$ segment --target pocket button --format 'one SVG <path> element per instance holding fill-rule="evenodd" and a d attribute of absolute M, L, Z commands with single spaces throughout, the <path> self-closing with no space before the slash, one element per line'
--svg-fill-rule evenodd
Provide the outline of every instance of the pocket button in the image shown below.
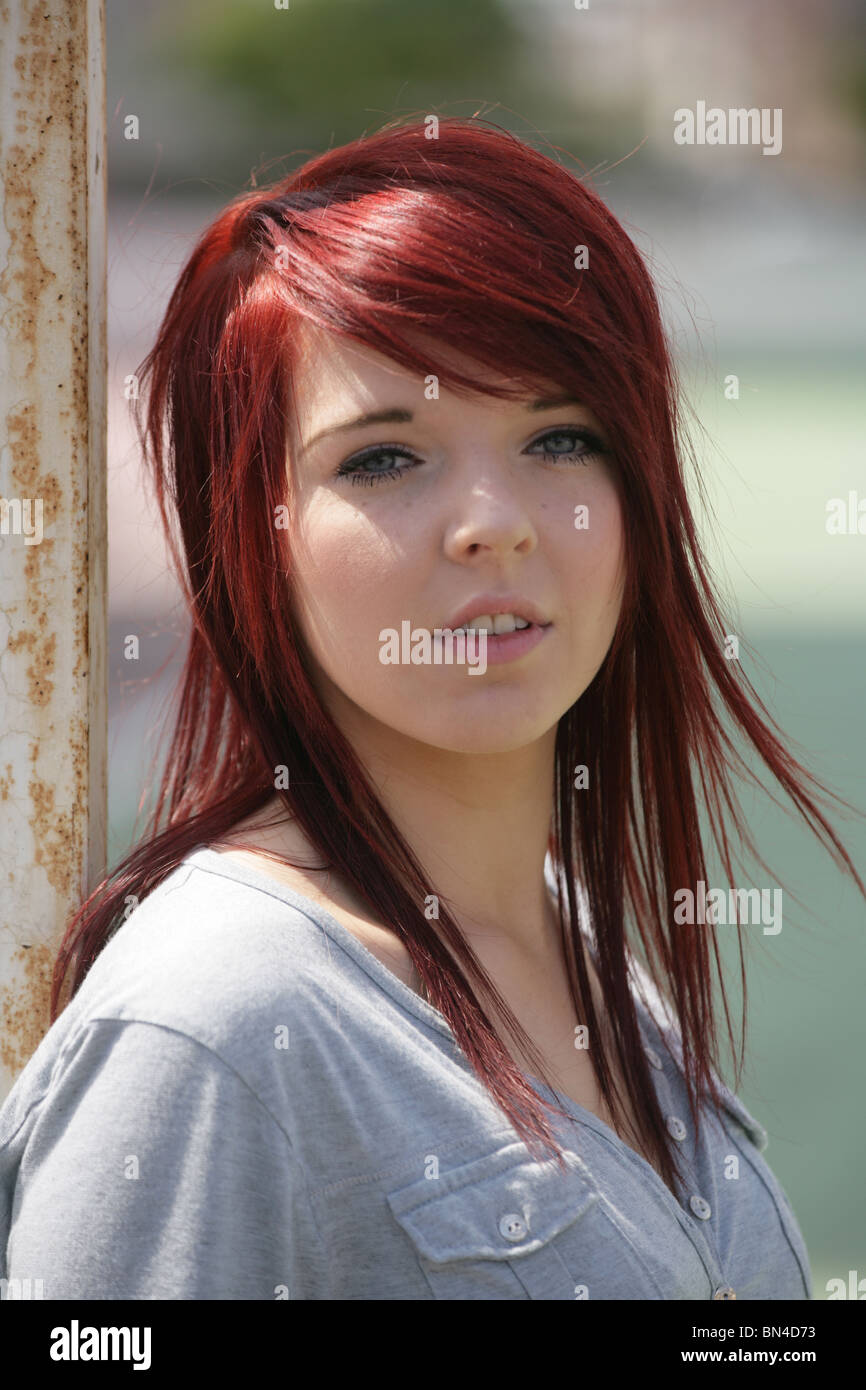
<path fill-rule="evenodd" d="M 521 1216 L 512 1212 L 502 1217 L 499 1223 L 499 1230 L 502 1236 L 509 1241 L 516 1242 L 524 1239 L 527 1233 L 526 1224 Z"/>

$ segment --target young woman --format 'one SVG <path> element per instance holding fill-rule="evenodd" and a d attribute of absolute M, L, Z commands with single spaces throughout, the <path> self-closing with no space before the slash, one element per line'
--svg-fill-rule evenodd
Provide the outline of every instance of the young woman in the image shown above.
<path fill-rule="evenodd" d="M 169 759 L 149 832 L 71 922 L 55 973 L 51 1028 L 0 1111 L 0 1248 L 7 1278 L 43 1279 L 43 1297 L 112 1299 L 809 1299 L 808 1253 L 786 1197 L 761 1154 L 767 1134 L 720 1078 L 711 955 L 720 971 L 712 912 L 686 922 L 677 905 L 708 882 L 698 805 L 706 806 L 731 886 L 729 827 L 748 840 L 731 779 L 741 762 L 722 722 L 726 714 L 866 894 L 845 850 L 804 787 L 823 788 L 792 758 L 725 640 L 731 625 L 714 593 L 687 502 L 676 382 L 650 277 L 630 238 L 583 179 L 485 121 L 401 123 L 313 160 L 276 186 L 240 196 L 203 233 L 181 275 L 141 375 L 149 387 L 141 430 L 192 617 L 192 634 Z M 61 989 L 74 960 L 71 998 L 58 1013 Z"/>

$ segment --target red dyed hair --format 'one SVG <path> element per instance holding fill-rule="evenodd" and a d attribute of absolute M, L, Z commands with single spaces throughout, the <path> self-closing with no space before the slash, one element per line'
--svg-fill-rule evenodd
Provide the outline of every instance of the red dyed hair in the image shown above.
<path fill-rule="evenodd" d="M 654 1159 L 670 1185 L 677 1156 L 655 1096 L 627 978 L 628 952 L 641 942 L 643 962 L 679 1023 L 693 1123 L 705 1098 L 719 1103 L 712 1068 L 718 1065 L 709 947 L 712 942 L 731 1044 L 733 1032 L 713 928 L 677 928 L 672 919 L 676 888 L 708 879 L 698 821 L 696 772 L 730 884 L 733 880 L 722 802 L 743 841 L 754 849 L 731 784 L 734 767 L 748 773 L 713 706 L 712 689 L 809 824 L 866 894 L 848 854 L 804 788 L 827 789 L 791 757 L 739 662 L 723 655 L 726 624 L 699 545 L 684 485 L 679 393 L 650 275 L 630 237 L 582 176 L 487 121 L 441 118 L 436 139 L 421 119 L 398 123 L 313 159 L 271 187 L 239 195 L 203 232 L 182 271 L 139 377 L 148 386 L 146 414 L 136 405 L 136 421 L 193 624 L 165 770 L 146 835 L 87 899 L 69 924 L 54 970 L 51 1019 L 74 954 L 73 994 L 122 918 L 127 894 L 143 899 L 195 848 L 211 842 L 274 796 L 275 767 L 289 767 L 289 787 L 277 794 L 324 859 L 404 942 L 433 1003 L 447 1019 L 475 1072 L 532 1149 L 547 1145 L 561 1158 L 538 1097 L 499 1040 L 472 986 L 494 1000 L 530 1055 L 538 1055 L 443 906 L 435 929 L 422 910 L 431 885 L 314 690 L 292 612 L 292 531 L 274 526 L 275 508 L 292 504 L 286 425 L 302 320 L 374 349 L 423 377 L 432 372 L 455 391 L 478 391 L 480 385 L 411 343 L 419 331 L 517 383 L 488 394 L 523 399 L 526 387 L 557 381 L 593 410 L 609 434 L 623 509 L 628 571 L 620 618 L 610 649 L 592 682 L 558 722 L 551 846 L 570 983 L 580 1019 L 601 1039 L 585 963 L 575 884 L 585 890 L 613 1044 Z M 603 1045 L 592 1051 L 601 1090 L 615 1117 L 624 1115 Z M 589 787 L 575 795 L 571 778 L 577 763 L 590 766 Z M 588 268 L 575 270 L 576 246 L 588 247 Z M 744 1007 L 746 979 L 738 924 Z"/>

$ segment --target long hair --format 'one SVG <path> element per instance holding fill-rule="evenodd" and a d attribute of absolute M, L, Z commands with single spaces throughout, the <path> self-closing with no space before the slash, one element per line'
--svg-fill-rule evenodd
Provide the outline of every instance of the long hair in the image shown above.
<path fill-rule="evenodd" d="M 713 927 L 674 924 L 675 891 L 708 878 L 698 820 L 697 779 L 730 883 L 734 883 L 723 805 L 743 842 L 754 849 L 732 786 L 734 769 L 754 778 L 723 727 L 723 711 L 747 738 L 809 825 L 866 893 L 845 849 L 804 788 L 827 789 L 793 759 L 739 663 L 724 654 L 727 625 L 699 544 L 684 485 L 685 436 L 679 390 L 650 274 L 633 242 L 584 177 L 486 120 L 414 117 L 314 158 L 276 184 L 237 196 L 202 233 L 177 280 L 154 345 L 137 373 L 148 402 L 132 407 L 171 551 L 191 615 L 191 632 L 165 767 L 145 835 L 75 912 L 57 957 L 51 995 L 51 1022 L 74 955 L 73 994 L 122 919 L 129 894 L 140 902 L 194 849 L 215 839 L 277 795 L 321 855 L 404 943 L 432 1002 L 445 1017 L 476 1074 L 532 1151 L 559 1149 L 539 1097 L 504 1047 L 477 996 L 493 1001 L 528 1055 L 539 1055 L 465 940 L 442 897 L 436 927 L 424 915 L 431 884 L 311 684 L 309 660 L 293 619 L 293 500 L 286 433 L 300 328 L 306 321 L 470 394 L 479 382 L 434 357 L 436 343 L 456 350 L 508 379 L 487 394 L 525 400 L 524 386 L 558 381 L 591 409 L 609 432 L 623 511 L 627 574 L 618 626 L 600 669 L 558 722 L 550 840 L 568 981 L 579 1019 L 588 1023 L 598 1084 L 614 1118 L 625 1116 L 590 991 L 578 895 L 585 892 L 611 1040 L 649 1150 L 669 1186 L 679 1165 L 651 1079 L 629 981 L 630 959 L 638 959 L 677 1020 L 693 1123 L 705 1101 L 721 1103 L 712 1069 L 719 1066 L 710 961 L 712 943 L 731 1046 L 735 1043 Z M 575 790 L 576 766 L 589 767 L 589 786 Z M 742 936 L 737 920 L 744 1013 L 746 984 Z M 421 331 L 435 348 L 421 350 L 412 340 Z"/>

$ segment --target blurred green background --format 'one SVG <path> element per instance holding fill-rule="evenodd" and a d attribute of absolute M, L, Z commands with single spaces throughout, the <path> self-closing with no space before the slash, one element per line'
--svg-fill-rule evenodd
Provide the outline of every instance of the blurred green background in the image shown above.
<path fill-rule="evenodd" d="M 577 159 L 646 256 L 654 273 L 697 430 L 696 442 L 713 509 L 699 515 L 705 549 L 728 601 L 729 629 L 751 645 L 740 658 L 801 762 L 866 812 L 866 535 L 829 536 L 824 525 L 828 500 L 866 491 L 864 459 L 864 145 L 866 141 L 866 32 L 862 7 L 840 3 L 639 3 L 580 10 L 556 0 L 292 0 L 285 10 L 263 0 L 108 1 L 110 255 L 109 260 L 111 669 L 110 855 L 113 863 L 129 845 L 159 720 L 178 669 L 183 625 L 154 516 L 145 503 L 121 385 L 148 347 L 191 238 L 235 192 L 278 177 L 310 156 L 409 113 L 486 116 L 542 149 Z M 809 1246 L 817 1299 L 831 1277 L 866 1276 L 866 1109 L 863 1083 L 866 916 L 863 900 L 800 820 L 745 784 L 740 795 L 761 854 L 786 890 L 784 927 L 776 937 L 744 926 L 750 967 L 747 1067 L 740 1094 L 771 1134 L 767 1158 L 790 1197 Z M 682 147 L 672 142 L 673 112 L 697 103 L 783 109 L 783 152 L 768 158 L 756 147 Z M 863 877 L 866 873 L 866 821 L 829 814 Z M 133 680 L 123 659 L 123 635 L 138 632 L 143 656 Z M 739 378 L 739 399 L 726 399 L 723 382 L 732 372 Z M 725 960 L 737 964 L 733 940 L 719 927 Z M 738 883 L 767 886 L 757 868 Z"/>

